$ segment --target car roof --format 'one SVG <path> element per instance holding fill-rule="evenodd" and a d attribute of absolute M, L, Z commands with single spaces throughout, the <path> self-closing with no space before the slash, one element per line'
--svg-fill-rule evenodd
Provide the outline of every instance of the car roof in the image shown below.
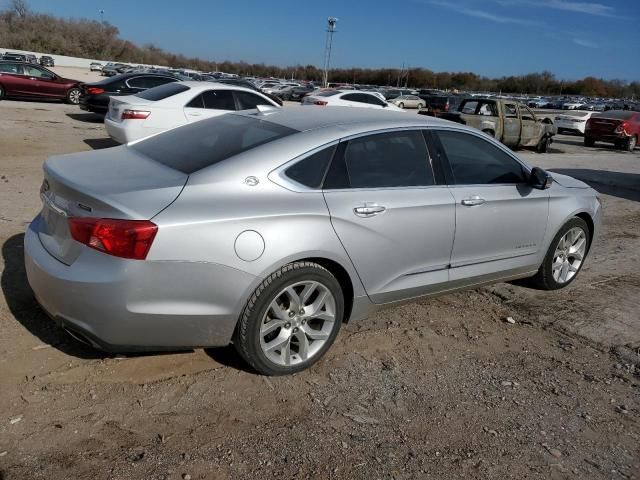
<path fill-rule="evenodd" d="M 390 128 L 441 126 L 451 125 L 451 122 L 433 117 L 421 115 L 414 115 L 403 112 L 396 112 L 368 108 L 300 106 L 286 109 L 280 109 L 263 114 L 265 121 L 278 124 L 302 132 L 327 128 L 339 127 L 347 133 L 358 133 L 369 129 Z M 237 114 L 255 117 L 256 113 L 235 113 Z"/>

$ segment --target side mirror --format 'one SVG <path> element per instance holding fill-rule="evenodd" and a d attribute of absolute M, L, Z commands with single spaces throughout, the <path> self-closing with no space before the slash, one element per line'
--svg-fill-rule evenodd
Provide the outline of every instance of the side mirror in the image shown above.
<path fill-rule="evenodd" d="M 552 184 L 553 180 L 551 174 L 544 170 L 538 167 L 534 167 L 530 173 L 529 180 L 529 184 L 534 188 L 542 190 L 550 188 Z"/>

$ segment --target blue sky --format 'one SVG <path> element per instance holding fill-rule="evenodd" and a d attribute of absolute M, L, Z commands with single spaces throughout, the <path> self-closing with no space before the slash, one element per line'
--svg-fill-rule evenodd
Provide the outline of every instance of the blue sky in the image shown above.
<path fill-rule="evenodd" d="M 327 15 L 339 17 L 338 31 L 335 35 L 332 65 L 342 67 L 399 67 L 403 64 L 438 71 L 471 71 L 491 77 L 548 70 L 565 79 L 575 79 L 590 75 L 611 79 L 640 80 L 640 0 L 398 0 L 394 1 L 326 0 L 311 2 L 296 0 L 93 0 L 29 0 L 30 9 L 66 17 L 100 18 L 99 10 L 103 8 L 105 19 L 118 27 L 122 37 L 141 44 L 150 42 L 167 50 L 217 61 L 228 60 L 281 65 L 308 64 L 322 65 Z"/>

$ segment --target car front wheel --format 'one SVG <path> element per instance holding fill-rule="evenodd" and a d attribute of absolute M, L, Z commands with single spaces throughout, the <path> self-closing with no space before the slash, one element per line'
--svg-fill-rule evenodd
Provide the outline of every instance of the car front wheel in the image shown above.
<path fill-rule="evenodd" d="M 264 280 L 253 293 L 245 306 L 234 335 L 234 346 L 242 357 L 258 372 L 265 375 L 285 375 L 304 370 L 320 359 L 329 348 L 338 334 L 342 321 L 344 309 L 344 297 L 339 283 L 331 273 L 320 265 L 310 262 L 294 262 L 283 267 Z"/>
<path fill-rule="evenodd" d="M 80 89 L 76 88 L 72 88 L 67 92 L 66 99 L 66 103 L 67 103 L 75 105 L 79 104 L 80 93 L 81 95 Z"/>
<path fill-rule="evenodd" d="M 588 226 L 582 218 L 574 217 L 565 224 L 558 232 L 551 243 L 544 260 L 537 274 L 532 278 L 534 285 L 545 290 L 554 290 L 562 288 L 570 284 L 576 277 L 582 267 L 590 246 L 590 236 Z"/>

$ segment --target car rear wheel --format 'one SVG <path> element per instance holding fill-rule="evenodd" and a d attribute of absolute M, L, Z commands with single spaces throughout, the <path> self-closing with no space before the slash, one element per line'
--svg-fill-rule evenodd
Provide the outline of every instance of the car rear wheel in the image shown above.
<path fill-rule="evenodd" d="M 286 375 L 306 369 L 321 358 L 324 353 L 328 350 L 338 334 L 342 322 L 344 307 L 344 297 L 339 283 L 331 273 L 320 265 L 310 262 L 296 262 L 285 266 L 271 275 L 259 285 L 248 301 L 242 314 L 234 335 L 234 345 L 238 352 L 255 370 L 265 375 Z"/>
<path fill-rule="evenodd" d="M 627 151 L 632 152 L 633 152 L 637 144 L 637 137 L 635 136 L 631 136 L 627 141 L 625 147 Z"/>
<path fill-rule="evenodd" d="M 75 105 L 79 104 L 79 100 L 81 92 L 80 89 L 76 88 L 72 88 L 67 92 L 66 99 L 66 103 L 72 104 Z"/>
<path fill-rule="evenodd" d="M 595 140 L 592 138 L 585 136 L 584 139 L 584 145 L 588 147 L 593 147 L 595 144 Z"/>
<path fill-rule="evenodd" d="M 1 101 L 4 97 L 4 90 L 2 86 L 0 84 L 0 99 Z"/>
<path fill-rule="evenodd" d="M 400 102 L 398 105 L 399 108 L 404 109 L 404 103 Z"/>
<path fill-rule="evenodd" d="M 545 290 L 553 290 L 562 288 L 568 285 L 575 279 L 583 264 L 589 250 L 590 238 L 588 226 L 582 218 L 574 217 L 565 224 L 558 232 L 551 243 L 544 260 L 538 272 L 532 279 L 534 285 Z"/>
<path fill-rule="evenodd" d="M 422 103 L 418 103 L 417 108 L 420 109 L 424 108 L 424 105 Z"/>

